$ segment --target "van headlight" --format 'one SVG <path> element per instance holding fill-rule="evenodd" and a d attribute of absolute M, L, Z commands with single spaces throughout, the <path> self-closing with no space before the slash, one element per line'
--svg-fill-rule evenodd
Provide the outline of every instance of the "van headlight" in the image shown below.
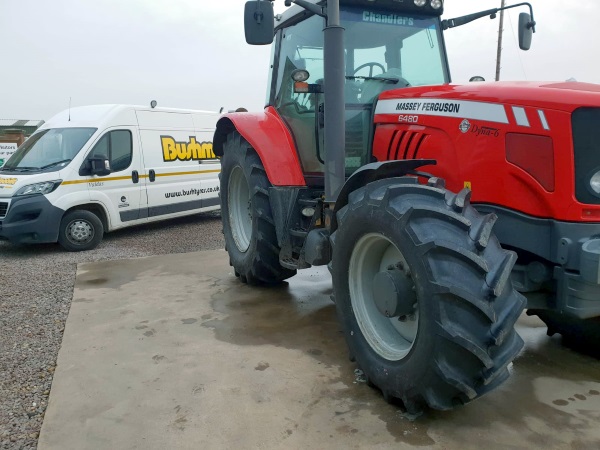
<path fill-rule="evenodd" d="M 14 195 L 15 197 L 18 196 L 32 195 L 41 194 L 48 194 L 54 191 L 62 182 L 62 180 L 55 180 L 43 182 L 27 185 L 19 189 Z"/>

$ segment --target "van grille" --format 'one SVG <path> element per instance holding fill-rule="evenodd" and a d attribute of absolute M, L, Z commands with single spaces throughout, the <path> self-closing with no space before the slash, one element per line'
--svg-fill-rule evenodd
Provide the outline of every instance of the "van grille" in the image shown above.
<path fill-rule="evenodd" d="M 1 218 L 5 217 L 7 212 L 8 206 L 8 202 L 0 202 L 0 218 Z"/>

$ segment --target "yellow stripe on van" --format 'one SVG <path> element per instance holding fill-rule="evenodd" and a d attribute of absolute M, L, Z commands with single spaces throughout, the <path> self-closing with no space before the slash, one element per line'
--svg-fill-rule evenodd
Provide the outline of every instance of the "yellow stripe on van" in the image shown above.
<path fill-rule="evenodd" d="M 103 181 L 101 182 L 110 181 L 131 180 L 131 175 L 127 176 L 115 177 L 105 178 L 87 179 L 81 180 L 77 180 L 65 181 L 60 184 L 65 185 L 84 184 L 86 183 Z"/>
<path fill-rule="evenodd" d="M 100 182 L 130 180 L 132 179 L 131 175 L 127 176 L 102 178 L 78 180 L 64 181 L 61 185 L 70 185 Z M 220 168 L 215 170 L 192 171 L 184 172 L 161 173 L 163 174 L 156 173 L 156 177 L 179 176 L 192 175 L 196 175 L 208 173 L 217 173 L 221 172 Z M 149 178 L 149 176 L 145 174 L 140 174 L 138 178 Z"/>
<path fill-rule="evenodd" d="M 196 172 L 180 172 L 164 173 L 158 174 L 160 173 L 156 173 L 156 177 L 174 176 L 185 175 L 194 175 L 208 173 L 218 173 L 222 170 L 219 169 L 217 170 L 207 170 Z"/>

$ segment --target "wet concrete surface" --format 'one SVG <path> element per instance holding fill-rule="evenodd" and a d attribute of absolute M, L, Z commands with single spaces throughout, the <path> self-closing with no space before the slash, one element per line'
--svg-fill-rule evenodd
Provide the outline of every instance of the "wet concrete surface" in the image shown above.
<path fill-rule="evenodd" d="M 366 386 L 350 361 L 331 301 L 331 281 L 326 268 L 302 271 L 288 283 L 270 289 L 243 286 L 231 273 L 225 251 L 213 251 L 80 265 L 73 300 L 39 444 L 40 449 L 87 448 L 371 448 L 500 449 L 515 448 L 576 449 L 600 448 L 600 361 L 561 346 L 559 337 L 547 338 L 544 324 L 535 318 L 523 317 L 517 327 L 527 346 L 512 368 L 513 376 L 500 389 L 468 405 L 449 412 L 432 411 L 412 422 L 399 407 L 385 403 L 380 393 Z"/>

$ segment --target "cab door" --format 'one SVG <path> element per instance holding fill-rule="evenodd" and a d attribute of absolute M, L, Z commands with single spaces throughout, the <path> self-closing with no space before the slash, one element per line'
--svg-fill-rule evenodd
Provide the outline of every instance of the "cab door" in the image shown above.
<path fill-rule="evenodd" d="M 324 21 L 322 17 L 316 15 L 277 33 L 277 49 L 273 60 L 276 71 L 273 75 L 272 98 L 272 104 L 292 132 L 304 174 L 322 178 L 324 172 L 323 147 L 318 136 L 319 132 L 319 124 L 318 117 L 320 104 L 325 100 L 321 94 L 294 93 L 294 83 L 290 75 L 297 69 L 303 69 L 308 71 L 310 76 L 307 82 L 311 84 L 322 84 L 324 77 L 323 34 Z"/>
<path fill-rule="evenodd" d="M 105 157 L 109 160 L 111 173 L 106 176 L 89 175 L 87 183 L 91 201 L 102 204 L 109 213 L 110 229 L 117 228 L 133 223 L 145 221 L 147 216 L 145 212 L 145 187 L 141 176 L 142 166 L 139 138 L 135 129 L 128 127 L 109 128 L 100 138 L 93 147 L 88 156 L 99 157 Z"/>

